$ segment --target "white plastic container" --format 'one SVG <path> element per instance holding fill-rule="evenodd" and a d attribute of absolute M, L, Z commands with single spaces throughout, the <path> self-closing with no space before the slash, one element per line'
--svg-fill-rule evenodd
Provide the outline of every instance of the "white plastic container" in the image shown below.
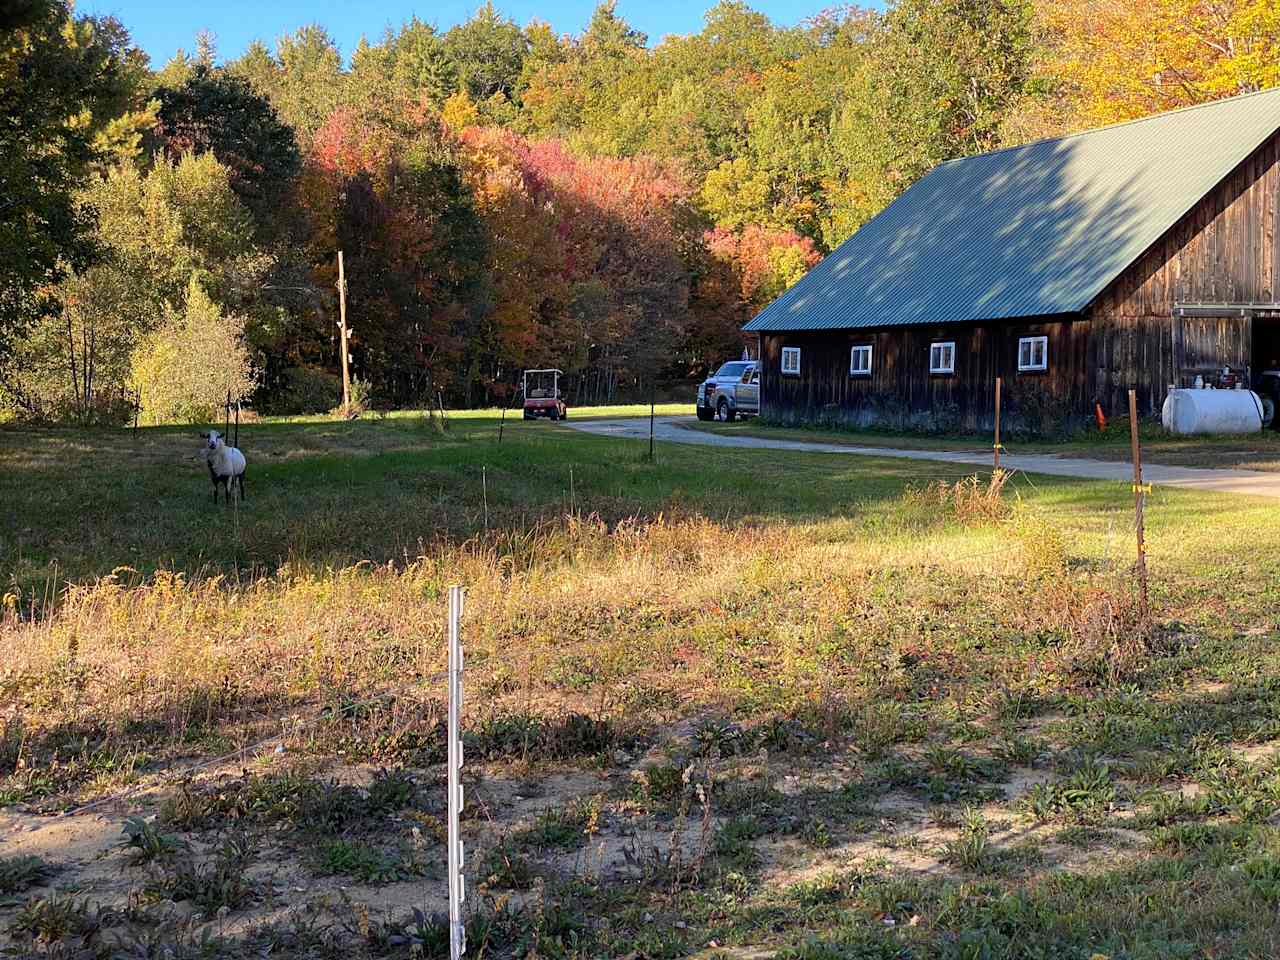
<path fill-rule="evenodd" d="M 1262 431 L 1264 416 L 1262 400 L 1252 390 L 1170 389 L 1162 408 L 1162 422 L 1166 430 L 1179 435 L 1204 434 L 1244 434 Z"/>

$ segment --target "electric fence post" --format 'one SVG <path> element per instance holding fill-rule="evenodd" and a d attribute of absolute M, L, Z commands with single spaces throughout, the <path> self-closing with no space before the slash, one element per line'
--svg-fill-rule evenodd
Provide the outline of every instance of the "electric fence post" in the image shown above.
<path fill-rule="evenodd" d="M 463 763 L 463 748 L 461 736 L 461 717 L 463 658 L 461 639 L 461 623 L 463 612 L 464 588 L 456 585 L 448 589 L 448 784 L 447 813 L 449 924 L 451 960 L 460 960 L 466 949 L 462 905 L 465 898 L 463 843 L 460 834 L 460 818 L 464 801 L 461 774 Z"/>
<path fill-rule="evenodd" d="M 1133 472 L 1133 491 L 1135 498 L 1135 513 L 1137 556 L 1136 567 L 1140 596 L 1140 611 L 1144 625 L 1149 623 L 1150 615 L 1144 527 L 1144 514 L 1145 496 L 1151 486 L 1143 484 L 1136 397 L 1135 391 L 1131 389 L 1128 392 Z"/>

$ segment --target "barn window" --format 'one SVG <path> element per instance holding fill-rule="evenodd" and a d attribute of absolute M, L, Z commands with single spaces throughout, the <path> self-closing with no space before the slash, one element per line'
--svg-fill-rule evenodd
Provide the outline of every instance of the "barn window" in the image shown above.
<path fill-rule="evenodd" d="M 871 371 L 873 349 L 872 345 L 856 345 L 851 348 L 850 376 L 869 375 Z"/>
<path fill-rule="evenodd" d="M 785 375 L 799 375 L 800 371 L 800 358 L 801 352 L 799 347 L 783 347 L 781 355 L 781 373 Z"/>
<path fill-rule="evenodd" d="M 930 345 L 930 373 L 937 374 L 953 374 L 955 369 L 955 341 L 935 342 Z"/>
<path fill-rule="evenodd" d="M 1043 371 L 1047 369 L 1047 336 L 1020 337 L 1018 347 L 1018 371 Z"/>

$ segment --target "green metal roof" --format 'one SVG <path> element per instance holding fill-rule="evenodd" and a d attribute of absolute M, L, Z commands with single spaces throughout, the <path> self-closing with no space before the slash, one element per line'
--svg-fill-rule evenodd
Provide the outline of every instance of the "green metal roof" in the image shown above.
<path fill-rule="evenodd" d="M 1024 317 L 1079 312 L 1215 186 L 1280 128 L 1280 87 L 1072 135 L 945 162 L 916 183 L 747 324 L 745 331 L 844 329 Z"/>

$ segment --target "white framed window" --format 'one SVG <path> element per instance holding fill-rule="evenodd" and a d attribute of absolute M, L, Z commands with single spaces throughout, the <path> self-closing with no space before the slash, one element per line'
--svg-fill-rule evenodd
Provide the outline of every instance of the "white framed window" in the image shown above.
<path fill-rule="evenodd" d="M 950 341 L 932 343 L 930 347 L 930 357 L 929 372 L 935 374 L 953 374 L 955 369 L 955 341 Z"/>
<path fill-rule="evenodd" d="M 873 345 L 856 345 L 851 347 L 850 364 L 850 376 L 863 376 L 870 375 L 871 371 L 873 352 Z"/>
<path fill-rule="evenodd" d="M 1018 344 L 1018 364 L 1017 368 L 1019 372 L 1030 371 L 1047 371 L 1047 336 L 1032 336 L 1030 337 L 1020 337 Z"/>
<path fill-rule="evenodd" d="M 781 353 L 781 373 L 784 375 L 799 375 L 800 371 L 800 364 L 801 350 L 797 347 L 783 347 Z"/>

